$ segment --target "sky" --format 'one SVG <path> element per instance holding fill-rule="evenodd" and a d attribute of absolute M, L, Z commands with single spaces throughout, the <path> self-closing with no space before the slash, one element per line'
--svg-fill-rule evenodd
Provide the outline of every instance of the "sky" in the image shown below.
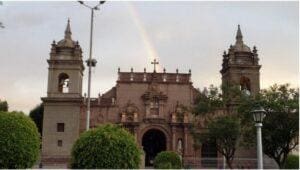
<path fill-rule="evenodd" d="M 95 97 L 105 92 L 116 84 L 118 67 L 123 71 L 130 71 L 131 66 L 136 71 L 142 72 L 144 67 L 149 71 L 153 71 L 152 58 L 158 58 L 160 69 L 165 67 L 167 72 L 175 72 L 177 67 L 181 73 L 187 73 L 191 68 L 193 85 L 197 88 L 202 88 L 213 84 L 217 86 L 221 85 L 221 76 L 219 72 L 221 68 L 223 51 L 228 49 L 230 45 L 235 43 L 235 37 L 238 23 L 240 23 L 245 42 L 251 49 L 254 45 L 257 47 L 261 66 L 261 87 L 266 88 L 275 83 L 281 84 L 289 83 L 294 87 L 298 87 L 299 57 L 299 13 L 298 2 L 208 2 L 202 1 L 184 2 L 149 1 L 145 2 L 108 1 L 100 7 L 100 11 L 95 12 L 93 56 L 99 62 L 92 72 L 92 87 L 91 96 Z M 90 10 L 76 2 L 5 2 L 0 7 L 0 20 L 6 28 L 0 30 L 0 99 L 8 101 L 10 111 L 15 110 L 28 112 L 41 102 L 41 97 L 45 97 L 47 92 L 48 63 L 50 48 L 53 40 L 60 41 L 63 37 L 68 18 L 70 18 L 73 40 L 78 40 L 83 50 L 84 61 L 88 58 L 90 22 Z M 83 92 L 87 92 L 87 68 L 84 72 Z M 86 2 L 90 5 L 94 5 L 98 2 Z"/>

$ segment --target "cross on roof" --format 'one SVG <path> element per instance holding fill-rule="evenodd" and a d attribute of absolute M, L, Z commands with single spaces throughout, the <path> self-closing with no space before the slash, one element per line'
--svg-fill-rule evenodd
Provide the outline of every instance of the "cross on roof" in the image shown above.
<path fill-rule="evenodd" d="M 156 72 L 156 65 L 160 63 L 158 61 L 157 62 L 155 58 L 153 62 L 150 63 L 154 65 L 154 72 Z"/>

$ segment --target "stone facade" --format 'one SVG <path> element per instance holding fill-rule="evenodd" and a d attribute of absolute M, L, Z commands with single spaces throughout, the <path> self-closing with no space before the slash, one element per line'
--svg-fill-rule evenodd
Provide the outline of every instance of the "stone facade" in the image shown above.
<path fill-rule="evenodd" d="M 193 87 L 191 79 L 192 75 L 190 70 L 188 73 L 179 73 L 177 69 L 175 73 L 167 73 L 165 69 L 159 73 L 155 70 L 152 72 L 134 72 L 132 68 L 130 72 L 122 72 L 118 68 L 118 79 L 115 86 L 112 89 L 96 98 L 91 98 L 91 110 L 90 127 L 92 128 L 105 123 L 112 123 L 121 124 L 133 134 L 138 144 L 145 152 L 144 156 L 146 165 L 151 166 L 154 157 L 159 151 L 166 150 L 172 150 L 181 154 L 186 165 L 194 165 L 194 167 L 206 167 L 195 162 L 205 156 L 204 152 L 209 149 L 210 145 L 204 145 L 197 149 L 195 149 L 190 129 L 191 123 L 196 120 L 193 115 L 185 109 L 193 107 L 195 99 L 199 91 Z M 82 51 L 79 43 L 72 40 L 71 36 L 70 23 L 68 22 L 65 34 L 65 38 L 57 43 L 53 42 L 49 61 L 48 88 L 47 97 L 42 98 L 44 105 L 44 116 L 42 150 L 42 165 L 46 168 L 67 168 L 70 154 L 73 143 L 86 128 L 86 97 L 82 95 L 82 80 L 84 68 L 82 58 Z M 237 34 L 237 41 L 235 46 L 231 46 L 228 53 L 225 52 L 223 56 L 223 64 L 221 72 L 223 83 L 229 82 L 241 85 L 241 89 L 245 88 L 253 93 L 259 92 L 259 69 L 257 53 L 255 47 L 252 52 L 250 48 L 243 44 L 240 27 Z M 220 167 L 222 163 L 220 155 L 214 149 L 211 157 L 217 158 L 214 166 Z M 248 154 L 248 157 L 255 157 L 255 154 L 248 152 L 237 152 L 240 157 Z M 221 110 L 219 114 L 225 114 Z"/>

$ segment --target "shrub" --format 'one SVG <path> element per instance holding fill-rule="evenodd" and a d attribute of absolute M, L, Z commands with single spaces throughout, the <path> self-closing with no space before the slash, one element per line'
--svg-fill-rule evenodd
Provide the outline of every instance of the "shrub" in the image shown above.
<path fill-rule="evenodd" d="M 154 162 L 154 168 L 159 169 L 180 169 L 182 167 L 181 160 L 179 156 L 176 152 L 170 151 L 165 151 L 161 152 L 155 157 Z"/>
<path fill-rule="evenodd" d="M 299 169 L 299 156 L 297 155 L 288 155 L 285 165 L 285 167 L 283 168 L 288 169 Z"/>
<path fill-rule="evenodd" d="M 37 160 L 39 155 L 40 141 L 39 134 L 37 128 L 35 124 L 31 119 L 20 112 L 0 112 L 0 168 L 7 169 L 5 168 L 12 169 L 18 169 L 31 168 L 35 164 Z"/>
<path fill-rule="evenodd" d="M 90 130 L 81 134 L 80 138 L 74 143 L 72 150 L 71 167 L 78 169 L 87 169 L 91 168 L 102 169 L 133 169 L 139 168 L 140 163 L 141 159 L 141 152 L 137 145 L 133 136 L 127 131 L 119 126 L 110 124 L 106 124 Z"/>

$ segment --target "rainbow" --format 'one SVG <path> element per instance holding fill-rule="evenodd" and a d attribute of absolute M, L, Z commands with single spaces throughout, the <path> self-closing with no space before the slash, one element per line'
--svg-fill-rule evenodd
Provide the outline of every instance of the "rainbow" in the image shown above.
<path fill-rule="evenodd" d="M 127 2 L 127 5 L 132 19 L 138 30 L 142 40 L 147 52 L 148 56 L 149 61 L 150 60 L 149 64 L 150 63 L 155 59 L 158 61 L 159 61 L 159 57 L 155 49 L 152 44 L 147 32 L 139 16 L 139 14 L 135 7 L 131 2 Z M 162 70 L 160 66 L 158 64 L 157 71 L 161 71 Z"/>

